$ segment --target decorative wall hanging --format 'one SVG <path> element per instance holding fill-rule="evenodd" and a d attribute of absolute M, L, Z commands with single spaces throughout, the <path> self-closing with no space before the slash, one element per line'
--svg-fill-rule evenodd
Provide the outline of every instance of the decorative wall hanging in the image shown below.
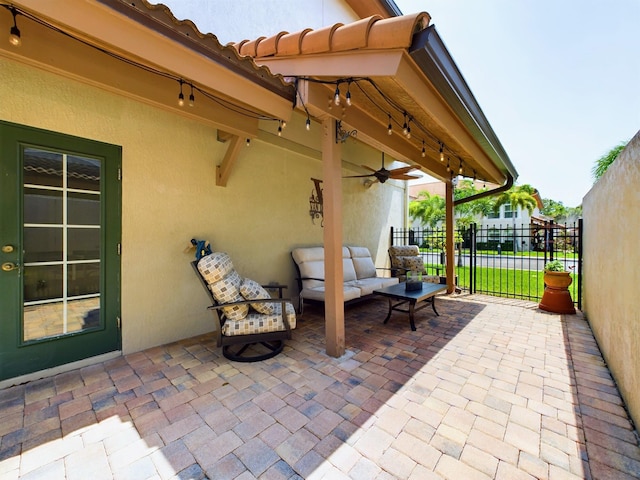
<path fill-rule="evenodd" d="M 321 219 L 320 225 L 323 226 L 323 197 L 322 190 L 321 186 L 322 180 L 311 178 L 314 183 L 314 187 L 309 198 L 309 202 L 310 206 L 309 211 L 312 221 L 315 225 L 315 220 L 319 218 Z"/>

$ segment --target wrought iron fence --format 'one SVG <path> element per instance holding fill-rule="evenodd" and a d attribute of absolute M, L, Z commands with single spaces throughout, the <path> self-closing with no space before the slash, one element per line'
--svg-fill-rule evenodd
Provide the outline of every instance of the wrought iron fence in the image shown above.
<path fill-rule="evenodd" d="M 544 291 L 543 272 L 545 263 L 552 260 L 559 260 L 572 274 L 573 282 L 569 289 L 575 304 L 581 309 L 582 283 L 581 271 L 582 267 L 582 219 L 573 224 L 560 224 L 549 221 L 527 225 L 488 223 L 480 227 L 475 224 L 455 230 L 455 268 L 458 287 L 471 293 L 480 293 L 498 296 L 539 301 Z M 418 245 L 428 274 L 445 275 L 446 252 L 444 247 L 446 233 L 444 229 L 413 228 L 401 229 L 391 227 L 391 245 Z"/>

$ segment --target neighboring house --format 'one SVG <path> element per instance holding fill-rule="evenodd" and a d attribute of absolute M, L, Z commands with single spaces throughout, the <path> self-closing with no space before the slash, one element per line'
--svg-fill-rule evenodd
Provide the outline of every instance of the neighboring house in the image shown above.
<path fill-rule="evenodd" d="M 509 204 L 502 205 L 497 213 L 491 213 L 487 216 L 476 216 L 476 222 L 478 229 L 477 242 L 493 242 L 500 243 L 511 240 L 510 229 L 515 229 L 518 234 L 520 244 L 516 246 L 518 251 L 525 251 L 536 248 L 536 239 L 537 227 L 543 227 L 545 222 L 551 219 L 539 213 L 544 207 L 540 194 L 536 191 L 534 195 L 537 205 L 531 214 L 525 209 L 518 208 L 514 211 Z M 421 183 L 415 181 L 408 188 L 409 201 L 417 200 L 420 191 L 426 191 L 433 195 L 444 196 L 445 185 L 441 182 L 425 181 Z M 493 189 L 498 186 L 486 183 L 476 182 L 476 188 L 480 189 L 484 188 Z M 425 228 L 418 220 L 413 220 L 411 224 L 412 228 Z M 531 236 L 524 234 L 529 226 L 534 230 Z"/>
<path fill-rule="evenodd" d="M 327 304 L 327 351 L 336 357 L 344 353 L 341 244 L 366 245 L 379 265 L 386 261 L 390 226 L 406 222 L 406 182 L 390 180 L 366 189 L 360 179 L 341 178 L 379 168 L 380 151 L 387 153 L 389 167 L 416 164 L 435 178 L 448 179 L 437 157 L 440 144 L 485 180 L 500 184 L 518 175 L 425 13 L 398 17 L 392 1 L 325 1 L 284 12 L 315 29 L 225 47 L 191 21 L 178 21 L 168 8 L 141 1 L 101 0 L 74 2 L 70 9 L 67 0 L 22 0 L 0 6 L 0 28 L 19 28 L 21 47 L 0 41 L 0 141 L 1 249 L 0 297 L 4 319 L 0 326 L 0 387 L 60 365 L 70 368 L 211 331 L 215 323 L 190 265 L 194 252 L 184 250 L 191 238 L 211 240 L 214 250 L 229 252 L 239 273 L 262 283 L 288 283 L 291 297 L 296 294 L 291 249 L 297 246 L 325 244 L 327 287 L 336 293 Z M 385 97 L 404 109 L 378 111 L 366 98 L 374 93 L 374 84 Z M 329 104 L 339 84 L 343 103 L 350 86 L 354 104 L 345 111 Z M 312 219 L 310 197 L 317 197 L 319 184 L 324 198 L 324 219 Z M 219 7 L 215 13 L 230 25 L 247 12 Z M 327 25 L 316 24 L 314 5 L 325 9 Z M 401 135 L 403 112 L 415 135 Z M 395 134 L 386 134 L 389 119 L 393 118 Z M 341 134 L 357 130 L 357 138 Z"/>

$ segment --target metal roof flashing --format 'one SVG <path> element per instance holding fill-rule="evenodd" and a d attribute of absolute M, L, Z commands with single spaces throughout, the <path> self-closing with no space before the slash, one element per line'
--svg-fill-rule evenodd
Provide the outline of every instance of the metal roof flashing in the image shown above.
<path fill-rule="evenodd" d="M 516 180 L 519 175 L 485 116 L 469 87 L 443 42 L 434 25 L 428 27 L 414 34 L 412 44 L 408 51 L 409 55 L 455 112 L 480 146 L 504 174 Z"/>

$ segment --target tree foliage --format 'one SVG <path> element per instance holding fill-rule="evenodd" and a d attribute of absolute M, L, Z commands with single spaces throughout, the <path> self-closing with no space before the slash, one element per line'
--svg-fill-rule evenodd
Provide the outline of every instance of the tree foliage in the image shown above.
<path fill-rule="evenodd" d="M 537 205 L 537 201 L 533 196 L 535 189 L 527 184 L 519 186 L 515 186 L 506 191 L 499 194 L 495 201 L 493 208 L 495 213 L 497 213 L 502 205 L 510 204 L 513 210 L 520 209 L 529 211 L 530 216 Z"/>
<path fill-rule="evenodd" d="M 426 191 L 420 191 L 416 200 L 410 202 L 409 207 L 409 215 L 413 221 L 418 220 L 422 225 L 426 225 L 432 228 L 436 228 L 437 224 L 445 219 L 445 199 L 437 195 L 432 195 Z"/>
<path fill-rule="evenodd" d="M 605 154 L 596 160 L 595 164 L 592 168 L 592 174 L 594 178 L 594 182 L 597 182 L 604 174 L 610 166 L 616 159 L 621 152 L 627 145 L 628 141 L 625 141 L 620 143 Z"/>

